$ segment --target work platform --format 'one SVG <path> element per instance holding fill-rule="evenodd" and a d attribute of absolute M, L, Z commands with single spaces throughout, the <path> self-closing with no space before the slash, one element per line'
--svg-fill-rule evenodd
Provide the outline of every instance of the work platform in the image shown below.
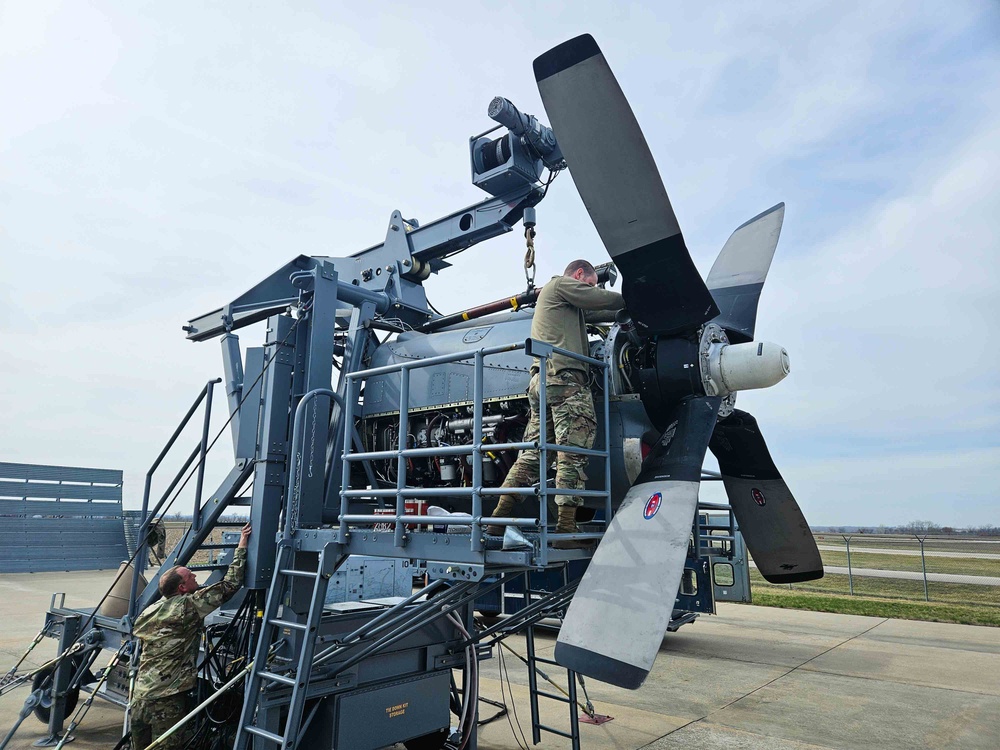
<path fill-rule="evenodd" d="M 718 615 L 666 636 L 656 664 L 642 691 L 625 691 L 588 680 L 588 690 L 598 712 L 616 717 L 602 726 L 581 725 L 582 741 L 587 749 L 710 750 L 864 750 L 992 750 L 1000 745 L 1000 629 L 839 615 L 719 603 Z M 67 588 L 71 607 L 94 602 L 107 587 L 108 571 L 0 575 L 0 658 L 5 665 L 15 661 L 37 630 L 53 592 Z M 71 746 L 79 750 L 111 748 L 121 729 L 122 710 L 98 700 Z M 485 750 L 515 750 L 518 746 L 505 718 L 482 728 L 478 745 Z M 528 693 L 526 668 L 508 653 L 506 658 L 514 700 L 525 707 Z M 483 663 L 481 695 L 494 700 L 502 700 L 498 658 Z M 11 726 L 26 695 L 25 687 L 0 700 L 0 726 Z M 24 750 L 45 733 L 43 725 L 31 717 L 9 747 Z M 47 640 L 32 655 L 36 665 L 55 654 L 55 641 Z M 554 639 L 539 634 L 537 650 L 551 655 Z M 516 635 L 506 642 L 524 655 L 524 640 Z M 553 707 L 542 717 L 563 718 L 564 710 Z M 530 746 L 530 729 L 525 714 L 519 716 Z M 546 740 L 540 747 L 560 747 L 559 740 Z"/>
<path fill-rule="evenodd" d="M 612 515 L 611 427 L 606 427 L 593 449 L 556 444 L 543 423 L 536 441 L 505 441 L 486 436 L 486 365 L 491 356 L 520 352 L 540 360 L 539 407 L 546 408 L 546 359 L 556 354 L 576 358 L 597 373 L 598 411 L 611 426 L 609 362 L 561 350 L 533 339 L 344 372 L 341 392 L 314 386 L 297 397 L 288 387 L 294 364 L 292 334 L 302 321 L 275 315 L 268 336 L 277 341 L 270 358 L 256 363 L 248 350 L 241 388 L 229 386 L 235 463 L 228 477 L 206 501 L 202 491 L 205 454 L 211 449 L 209 421 L 214 381 L 206 385 L 147 474 L 140 539 L 155 516 L 167 512 L 175 486 L 197 476 L 191 526 L 160 569 L 188 562 L 199 549 L 220 550 L 207 584 L 219 579 L 236 543 L 204 544 L 211 529 L 234 524 L 221 516 L 229 507 L 249 506 L 255 533 L 250 545 L 245 594 L 226 607 L 204 645 L 202 675 L 212 701 L 245 679 L 240 720 L 227 719 L 225 732 L 235 730 L 235 748 L 309 746 L 316 731 L 339 747 L 362 747 L 350 724 L 363 716 L 365 748 L 374 749 L 381 738 L 438 749 L 452 732 L 472 750 L 478 746 L 474 719 L 480 662 L 506 638 L 524 634 L 527 661 L 568 679 L 566 698 L 546 692 L 530 674 L 530 730 L 536 744 L 545 735 L 562 736 L 574 750 L 582 746 L 576 712 L 565 713 L 576 701 L 576 677 L 534 649 L 533 626 L 544 618 L 562 618 L 576 587 L 566 564 L 589 559 L 592 549 L 560 549 L 561 543 L 598 542 Z M 59 640 L 61 657 L 31 700 L 52 702 L 47 744 L 57 744 L 76 699 L 72 693 L 91 682 L 102 650 L 118 651 L 105 673 L 115 691 L 110 700 L 123 705 L 138 652 L 129 637 L 131 620 L 156 596 L 155 580 L 147 585 L 133 578 L 123 618 L 102 618 L 54 599 L 44 633 Z M 424 592 L 367 610 L 332 614 L 326 594 L 330 579 L 351 555 L 407 561 L 426 570 L 428 584 Z M 459 446 L 440 441 L 418 447 L 411 431 L 410 374 L 453 363 L 471 367 L 471 401 L 448 420 L 467 425 L 471 439 Z M 713 530 L 699 514 L 693 520 L 688 570 L 677 596 L 675 626 L 714 609 L 712 559 L 738 560 L 732 514 Z M 557 451 L 586 455 L 599 486 L 576 490 L 560 489 L 545 480 L 535 486 L 502 488 L 485 476 L 491 454 L 536 449 L 545 468 Z M 384 450 L 365 445 L 359 434 L 354 409 L 364 401 L 361 387 L 388 373 L 398 377 L 396 412 L 391 418 L 397 443 Z M 153 508 L 149 491 L 153 474 L 203 403 L 202 439 Z M 561 494 L 577 494 L 597 505 L 589 529 L 558 535 L 548 529 L 549 504 Z M 457 486 L 414 486 L 409 480 L 415 460 L 466 461 L 470 475 Z M 478 601 L 490 592 L 514 586 L 520 578 L 523 604 L 500 623 L 483 627 L 474 620 Z M 537 514 L 524 518 L 490 518 L 486 503 L 503 492 L 537 498 Z M 408 512 L 409 501 L 423 498 L 465 503 L 463 511 L 430 516 Z M 425 694 L 435 702 L 403 716 L 383 715 L 382 706 L 417 704 Z M 564 710 L 562 722 L 545 722 L 539 707 L 552 700 Z M 318 404 L 335 415 L 327 434 L 318 436 Z M 377 460 L 397 467 L 393 482 L 375 479 Z M 239 371 L 238 347 L 226 345 L 227 374 Z M 260 413 L 241 411 L 260 382 Z M 243 455 L 246 432 L 257 436 L 253 457 Z M 507 527 L 506 538 L 484 534 L 487 524 Z M 315 472 L 315 457 L 328 455 L 333 467 Z M 458 730 L 450 729 L 450 713 L 462 716 Z M 217 745 L 230 747 L 231 739 L 219 733 Z M 541 572 L 562 580 L 533 580 Z M 200 729 L 213 731 L 210 715 Z M 276 538 L 266 531 L 279 526 Z"/>

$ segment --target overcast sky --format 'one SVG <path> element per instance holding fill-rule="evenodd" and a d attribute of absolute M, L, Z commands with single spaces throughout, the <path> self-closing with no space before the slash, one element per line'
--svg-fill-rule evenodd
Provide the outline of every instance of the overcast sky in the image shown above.
<path fill-rule="evenodd" d="M 1000 317 L 1000 5 L 996 1 L 932 3 L 899 2 L 695 3 L 436 3 L 427 11 L 412 3 L 0 2 L 0 323 L 4 341 L 0 378 L 0 461 L 121 468 L 127 506 L 138 507 L 145 471 L 203 383 L 222 370 L 217 342 L 186 342 L 180 325 L 229 301 L 298 254 L 347 255 L 381 241 L 392 209 L 426 222 L 484 198 L 469 180 L 468 137 L 490 127 L 486 106 L 499 93 L 547 122 L 533 79 L 531 60 L 564 39 L 590 31 L 601 45 L 645 132 L 697 266 L 705 274 L 733 228 L 781 200 L 787 204 L 784 228 L 760 307 L 757 335 L 789 349 L 793 373 L 771 390 L 740 394 L 738 405 L 757 416 L 778 465 L 813 525 L 894 524 L 921 518 L 956 527 L 1000 522 L 1000 357 L 993 329 Z M 430 301 L 446 312 L 523 290 L 523 240 L 516 232 L 456 256 L 453 268 L 426 283 Z M 569 177 L 560 178 L 538 210 L 538 277 L 546 279 L 578 255 L 603 260 L 603 249 Z M 256 327 L 241 333 L 244 345 L 261 343 Z M 211 485 L 229 459 L 219 450 Z"/>

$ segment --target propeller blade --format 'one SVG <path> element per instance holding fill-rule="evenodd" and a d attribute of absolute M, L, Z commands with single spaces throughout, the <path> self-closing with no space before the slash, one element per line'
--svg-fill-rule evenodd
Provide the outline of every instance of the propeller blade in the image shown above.
<path fill-rule="evenodd" d="M 753 340 L 759 296 L 767 275 L 779 237 L 784 215 L 784 204 L 780 203 L 746 222 L 734 231 L 724 246 L 713 266 L 706 283 L 722 313 L 713 321 L 726 329 L 731 343 L 741 343 Z"/>
<path fill-rule="evenodd" d="M 651 153 L 630 106 L 595 40 L 589 35 L 582 35 L 553 48 L 534 61 L 535 78 L 546 110 L 576 187 L 609 253 L 623 276 L 623 293 L 630 314 L 642 334 L 667 334 L 693 330 L 720 312 L 689 255 L 676 218 Z"/>
<path fill-rule="evenodd" d="M 697 506 L 702 463 L 721 402 L 719 397 L 693 397 L 680 402 L 672 415 L 669 425 L 644 463 L 640 473 L 614 517 L 580 583 L 566 615 L 555 648 L 555 660 L 562 666 L 599 680 L 630 689 L 637 689 L 646 679 L 662 641 L 673 610 L 683 572 Z"/>
<path fill-rule="evenodd" d="M 791 583 L 817 579 L 823 577 L 823 563 L 810 528 L 795 499 L 775 466 L 754 417 L 740 410 L 734 410 L 732 414 L 716 424 L 709 446 L 718 459 L 728 498 L 750 554 L 762 576 L 771 583 Z"/>

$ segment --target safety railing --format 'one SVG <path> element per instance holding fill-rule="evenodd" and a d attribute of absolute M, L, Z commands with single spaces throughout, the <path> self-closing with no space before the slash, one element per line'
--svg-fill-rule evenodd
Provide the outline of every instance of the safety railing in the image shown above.
<path fill-rule="evenodd" d="M 145 479 L 140 526 L 138 534 L 135 566 L 140 573 L 144 571 L 147 552 L 149 526 L 161 510 L 165 513 L 167 501 L 173 491 L 192 464 L 198 459 L 196 484 L 192 517 L 192 528 L 196 530 L 200 528 L 205 459 L 208 448 L 208 438 L 210 426 L 213 389 L 222 380 L 217 378 L 207 382 L 147 472 Z M 148 509 L 153 476 L 204 400 L 205 404 L 201 439 L 181 466 L 152 510 Z M 130 588 L 128 613 L 130 620 L 134 618 L 139 577 L 135 575 L 132 580 Z"/>
<path fill-rule="evenodd" d="M 724 556 L 732 560 L 735 552 L 736 538 L 736 521 L 730 505 L 700 501 L 694 522 L 694 537 L 698 540 L 695 546 L 695 558 L 701 558 L 707 556 Z M 726 513 L 727 527 L 725 534 L 719 532 L 724 528 L 716 523 L 710 521 L 704 516 L 703 511 L 712 511 Z M 715 472 L 702 469 L 701 481 L 722 481 L 721 475 Z"/>
<path fill-rule="evenodd" d="M 549 496 L 568 495 L 605 499 L 605 524 L 612 519 L 608 389 L 609 383 L 607 363 L 528 338 L 524 343 L 490 347 L 368 369 L 347 374 L 344 414 L 345 432 L 340 517 L 340 539 L 347 539 L 350 525 L 392 524 L 394 547 L 404 548 L 406 526 L 412 524 L 471 525 L 471 550 L 478 553 L 483 551 L 482 527 L 486 525 L 540 528 L 539 544 L 542 564 L 546 561 L 549 538 L 547 501 Z M 545 418 L 539 418 L 539 439 L 535 441 L 483 443 L 483 398 L 485 357 L 522 350 L 539 361 L 539 413 L 546 415 L 546 363 L 553 354 L 560 354 L 601 370 L 604 434 L 603 449 L 560 445 L 550 442 Z M 410 393 L 410 373 L 416 369 L 469 360 L 473 361 L 473 432 L 471 445 L 408 447 L 408 428 Z M 360 385 L 366 378 L 399 372 L 399 400 L 398 445 L 396 450 L 350 452 Z M 522 450 L 538 450 L 540 480 L 537 487 L 483 487 L 482 455 L 485 451 Z M 546 479 L 550 451 L 604 458 L 604 490 L 578 490 L 549 487 Z M 408 460 L 419 457 L 462 456 L 472 456 L 472 485 L 460 487 L 407 487 Z M 351 465 L 357 461 L 397 460 L 396 488 L 350 488 Z M 483 517 L 482 498 L 504 494 L 539 497 L 539 513 L 536 518 Z M 471 497 L 471 518 L 406 514 L 405 501 L 410 498 L 442 498 L 447 497 Z M 395 498 L 395 515 L 353 514 L 348 512 L 351 499 Z M 558 534 L 559 539 L 599 538 L 601 533 L 582 533 L 570 535 Z"/>

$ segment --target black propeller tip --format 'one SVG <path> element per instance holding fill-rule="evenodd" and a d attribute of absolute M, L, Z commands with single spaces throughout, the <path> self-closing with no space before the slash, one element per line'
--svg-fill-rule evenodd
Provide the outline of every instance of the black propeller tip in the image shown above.
<path fill-rule="evenodd" d="M 562 666 L 603 682 L 630 690 L 635 690 L 642 686 L 649 673 L 649 669 L 644 669 L 590 650 L 562 642 L 557 642 L 554 655 L 555 660 Z"/>
<path fill-rule="evenodd" d="M 583 34 L 557 46 L 535 59 L 533 65 L 536 82 L 539 82 L 563 71 L 595 55 L 601 54 L 601 50 L 591 35 Z"/>
<path fill-rule="evenodd" d="M 771 573 L 765 577 L 769 583 L 778 584 L 787 584 L 811 581 L 820 579 L 824 577 L 824 571 L 821 567 L 798 573 L 782 574 L 777 574 Z"/>

